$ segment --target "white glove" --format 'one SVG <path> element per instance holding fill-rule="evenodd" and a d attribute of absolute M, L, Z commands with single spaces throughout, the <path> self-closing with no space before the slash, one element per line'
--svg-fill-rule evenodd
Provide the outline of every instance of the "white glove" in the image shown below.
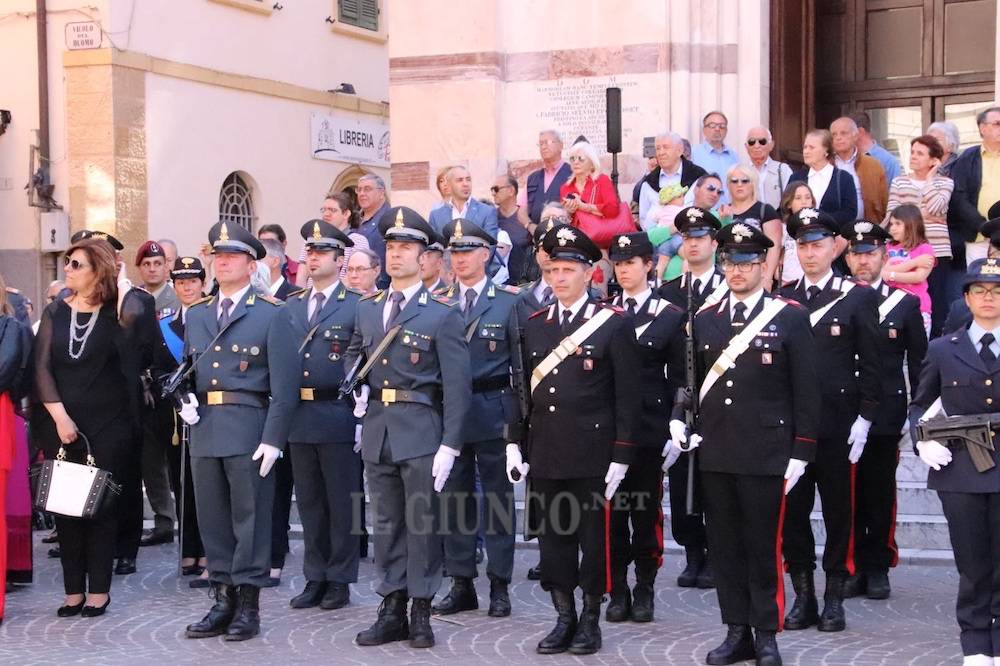
<path fill-rule="evenodd" d="M 692 434 L 689 441 L 686 424 L 679 420 L 674 419 L 669 422 L 669 428 L 673 444 L 679 451 L 686 452 L 697 448 L 702 440 L 701 436 L 696 434 Z M 686 448 L 681 445 L 687 444 Z"/>
<path fill-rule="evenodd" d="M 661 454 L 664 458 L 664 461 L 662 465 L 662 471 L 667 472 L 672 465 L 677 461 L 681 453 L 680 449 L 672 445 L 672 440 L 668 440 L 664 445 Z"/>
<path fill-rule="evenodd" d="M 605 495 L 606 500 L 611 500 L 618 488 L 620 484 L 624 479 L 629 468 L 629 465 L 615 462 L 611 462 L 605 477 L 606 486 Z"/>
<path fill-rule="evenodd" d="M 178 413 L 182 420 L 189 425 L 194 425 L 198 423 L 200 419 L 198 408 L 199 404 L 196 396 L 192 393 L 188 393 L 186 397 L 182 398 L 182 406 Z"/>
<path fill-rule="evenodd" d="M 442 443 L 434 456 L 432 467 L 432 475 L 434 479 L 434 489 L 437 493 L 442 491 L 449 477 L 454 464 L 455 459 L 460 455 L 460 452 L 447 446 Z"/>
<path fill-rule="evenodd" d="M 937 471 L 951 462 L 952 458 L 951 451 L 936 440 L 917 441 L 916 446 L 920 459 L 930 467 Z"/>
<path fill-rule="evenodd" d="M 852 425 L 848 439 L 848 443 L 851 447 L 848 457 L 851 464 L 856 464 L 862 455 L 872 423 L 859 415 Z"/>
<path fill-rule="evenodd" d="M 784 494 L 787 495 L 796 484 L 805 471 L 808 462 L 798 459 L 790 458 L 784 476 L 786 481 L 785 485 Z"/>
<path fill-rule="evenodd" d="M 363 385 L 359 388 L 354 390 L 353 395 L 355 402 L 355 406 L 353 413 L 356 418 L 363 418 L 366 414 L 370 392 L 370 387 L 367 385 Z"/>
<path fill-rule="evenodd" d="M 251 460 L 261 460 L 259 473 L 261 477 L 266 477 L 281 454 L 281 450 L 274 446 L 265 443 L 261 443 L 253 455 Z"/>
<path fill-rule="evenodd" d="M 524 481 L 530 468 L 529 464 L 524 462 L 519 445 L 514 443 L 510 443 L 506 445 L 506 464 L 507 478 L 512 484 Z M 515 469 L 519 472 L 520 476 L 519 480 L 514 479 L 512 474 Z"/>
<path fill-rule="evenodd" d="M 352 450 L 356 453 L 360 452 L 362 445 L 362 435 L 363 427 L 360 423 L 355 426 L 355 442 Z"/>

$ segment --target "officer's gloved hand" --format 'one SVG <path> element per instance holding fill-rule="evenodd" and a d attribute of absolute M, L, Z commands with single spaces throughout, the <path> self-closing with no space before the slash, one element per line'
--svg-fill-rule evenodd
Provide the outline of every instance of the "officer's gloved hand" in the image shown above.
<path fill-rule="evenodd" d="M 530 468 L 529 464 L 523 461 L 522 453 L 518 444 L 514 443 L 509 443 L 506 447 L 506 466 L 507 478 L 512 484 L 525 480 Z M 519 478 L 515 479 L 513 476 L 514 469 L 519 473 Z"/>
<path fill-rule="evenodd" d="M 369 385 L 363 385 L 358 389 L 354 390 L 353 395 L 355 402 L 355 406 L 353 413 L 356 418 L 363 418 L 366 413 L 370 391 Z"/>
<path fill-rule="evenodd" d="M 697 434 L 692 434 L 689 441 L 686 424 L 680 420 L 674 419 L 669 422 L 669 428 L 673 444 L 679 451 L 686 452 L 691 450 L 697 448 L 702 440 L 701 436 Z"/>
<path fill-rule="evenodd" d="M 918 454 L 921 460 L 930 467 L 937 471 L 951 462 L 952 458 L 952 454 L 950 450 L 939 442 L 935 440 L 925 440 L 916 442 Z"/>
<path fill-rule="evenodd" d="M 630 465 L 615 462 L 611 462 L 604 480 L 606 483 L 605 498 L 610 501 L 614 495 L 622 481 L 625 477 Z"/>
<path fill-rule="evenodd" d="M 872 422 L 860 416 L 858 416 L 851 428 L 847 443 L 851 446 L 848 457 L 851 464 L 856 464 L 860 458 L 862 454 L 867 441 L 868 435 Z"/>
<path fill-rule="evenodd" d="M 808 462 L 798 459 L 790 458 L 784 476 L 786 481 L 784 491 L 786 496 L 796 484 L 805 471 Z"/>
<path fill-rule="evenodd" d="M 665 461 L 662 464 L 662 471 L 667 472 L 671 466 L 675 463 L 681 454 L 681 450 L 673 445 L 672 441 L 668 440 L 664 445 L 661 454 Z"/>
<path fill-rule="evenodd" d="M 281 457 L 281 450 L 274 446 L 265 443 L 261 443 L 253 455 L 251 460 L 261 460 L 259 473 L 261 477 L 266 477 L 279 457 Z"/>
<path fill-rule="evenodd" d="M 178 413 L 182 420 L 189 425 L 194 425 L 198 423 L 200 419 L 198 408 L 199 404 L 196 396 L 192 393 L 188 393 L 182 400 L 182 406 Z"/>
<path fill-rule="evenodd" d="M 455 459 L 460 455 L 460 452 L 447 446 L 442 443 L 434 456 L 432 464 L 432 475 L 434 479 L 434 489 L 437 493 L 442 491 L 449 477 L 454 464 Z"/>
<path fill-rule="evenodd" d="M 360 423 L 355 426 L 355 441 L 354 445 L 353 450 L 356 453 L 360 452 L 362 445 L 361 443 L 362 439 L 362 435 L 363 427 Z"/>

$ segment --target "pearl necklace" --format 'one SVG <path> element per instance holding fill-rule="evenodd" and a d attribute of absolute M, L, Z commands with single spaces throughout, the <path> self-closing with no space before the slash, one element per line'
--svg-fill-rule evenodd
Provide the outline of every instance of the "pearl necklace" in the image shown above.
<path fill-rule="evenodd" d="M 72 359 L 77 360 L 81 357 L 88 339 L 95 328 L 99 313 L 96 311 L 92 313 L 88 322 L 82 325 L 78 323 L 78 311 L 74 304 L 71 308 L 71 316 L 69 334 L 68 353 Z M 79 343 L 79 349 L 74 353 L 74 343 Z"/>

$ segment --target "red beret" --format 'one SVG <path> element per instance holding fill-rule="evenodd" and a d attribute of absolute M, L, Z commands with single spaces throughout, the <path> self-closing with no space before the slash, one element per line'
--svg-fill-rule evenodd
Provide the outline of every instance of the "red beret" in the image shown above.
<path fill-rule="evenodd" d="M 150 257 L 166 257 L 165 253 L 162 247 L 154 241 L 148 240 L 140 247 L 136 255 L 135 264 L 138 267 L 144 259 Z"/>

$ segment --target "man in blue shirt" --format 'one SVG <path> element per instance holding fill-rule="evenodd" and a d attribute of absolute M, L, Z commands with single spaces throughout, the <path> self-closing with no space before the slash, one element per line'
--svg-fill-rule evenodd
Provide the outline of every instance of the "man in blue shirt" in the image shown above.
<path fill-rule="evenodd" d="M 361 211 L 362 221 L 357 231 L 367 239 L 371 250 L 379 256 L 381 267 L 380 273 L 376 281 L 376 287 L 385 288 L 389 283 L 389 277 L 386 271 L 385 251 L 385 241 L 377 229 L 382 216 L 389 208 L 384 180 L 376 174 L 366 174 L 360 178 L 356 190 Z"/>
<path fill-rule="evenodd" d="M 885 172 L 887 185 L 891 185 L 893 179 L 903 174 L 899 160 L 875 140 L 871 133 L 871 121 L 867 112 L 857 111 L 848 116 L 858 125 L 858 138 L 857 143 L 858 149 L 879 161 Z"/>
<path fill-rule="evenodd" d="M 692 161 L 710 173 L 716 173 L 723 177 L 723 184 L 725 188 L 725 179 L 728 169 L 739 162 L 737 152 L 725 145 L 725 140 L 728 130 L 728 120 L 723 112 L 715 110 L 705 115 L 703 119 L 703 131 L 704 141 L 692 148 Z M 724 189 L 721 203 L 730 203 L 731 199 L 728 190 Z"/>

